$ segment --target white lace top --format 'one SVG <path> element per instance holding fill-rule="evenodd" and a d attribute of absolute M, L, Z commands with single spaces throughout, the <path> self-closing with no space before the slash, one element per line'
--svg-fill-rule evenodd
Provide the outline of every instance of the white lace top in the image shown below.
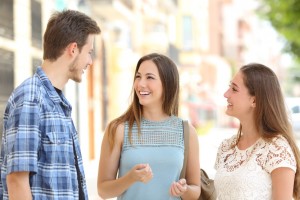
<path fill-rule="evenodd" d="M 219 147 L 215 167 L 216 171 L 215 180 L 215 185 L 218 197 L 218 200 L 271 200 L 271 189 L 272 185 L 271 178 L 271 172 L 275 169 L 281 167 L 286 167 L 290 168 L 296 172 L 296 163 L 294 155 L 290 146 L 285 138 L 281 136 L 275 137 L 270 143 L 261 138 L 253 145 L 245 150 L 239 150 L 237 146 L 233 146 L 236 142 L 237 137 L 236 135 L 228 139 L 224 140 Z"/>

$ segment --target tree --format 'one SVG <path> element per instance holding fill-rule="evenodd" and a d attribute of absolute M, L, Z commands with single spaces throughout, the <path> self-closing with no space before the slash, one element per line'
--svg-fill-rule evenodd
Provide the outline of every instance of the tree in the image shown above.
<path fill-rule="evenodd" d="M 265 18 L 270 21 L 273 27 L 286 39 L 285 50 L 293 54 L 298 61 L 300 61 L 300 39 L 299 35 L 300 25 L 300 0 L 260 0 L 262 4 L 258 12 Z"/>
<path fill-rule="evenodd" d="M 294 93 L 294 88 L 300 87 L 300 39 L 299 35 L 300 25 L 300 0 L 259 0 L 261 3 L 261 7 L 259 7 L 258 11 L 261 16 L 269 21 L 277 32 L 285 39 L 285 46 L 284 50 L 289 53 L 294 57 L 294 64 L 288 70 L 287 80 L 285 83 L 285 88 L 288 94 L 294 96 L 300 96 L 299 92 Z"/>

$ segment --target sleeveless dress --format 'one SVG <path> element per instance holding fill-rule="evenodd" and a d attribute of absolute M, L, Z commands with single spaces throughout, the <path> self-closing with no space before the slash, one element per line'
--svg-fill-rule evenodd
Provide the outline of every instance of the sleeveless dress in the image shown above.
<path fill-rule="evenodd" d="M 272 200 L 272 187 L 271 172 L 275 169 L 281 167 L 286 167 L 296 171 L 296 161 L 293 152 L 286 139 L 282 136 L 278 136 L 274 138 L 269 142 L 261 138 L 254 144 L 245 150 L 239 150 L 236 146 L 232 147 L 236 142 L 236 135 L 228 139 L 224 140 L 221 144 L 219 148 L 215 165 L 216 170 L 215 181 L 215 187 L 217 192 L 218 200 Z"/>
<path fill-rule="evenodd" d="M 119 176 L 120 177 L 124 176 L 134 165 L 143 163 L 145 164 L 149 164 L 153 173 L 153 177 L 148 183 L 136 182 L 129 188 L 123 194 L 116 199 L 121 200 L 175 200 L 180 198 L 170 196 L 169 191 L 172 182 L 178 181 L 183 164 L 184 154 L 183 124 L 181 119 L 174 116 L 172 116 L 165 120 L 157 122 L 142 119 L 141 124 L 141 135 L 138 137 L 138 130 L 135 123 L 132 130 L 132 144 L 130 144 L 128 135 L 129 125 L 125 122 L 124 140 L 120 159 Z"/>

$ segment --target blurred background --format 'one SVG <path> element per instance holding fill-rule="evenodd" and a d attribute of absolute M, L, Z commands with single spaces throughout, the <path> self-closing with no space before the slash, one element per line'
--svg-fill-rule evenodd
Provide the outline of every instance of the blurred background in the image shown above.
<path fill-rule="evenodd" d="M 130 102 L 134 68 L 139 58 L 143 55 L 153 52 L 161 53 L 170 57 L 178 66 L 181 80 L 180 116 L 188 120 L 194 125 L 198 132 L 201 151 L 200 157 L 201 165 L 212 177 L 214 173 L 213 166 L 217 148 L 222 139 L 236 133 L 236 129 L 239 124 L 236 120 L 225 115 L 226 101 L 223 95 L 227 88 L 232 76 L 242 65 L 252 62 L 258 62 L 268 66 L 274 70 L 280 80 L 295 133 L 299 145 L 300 133 L 300 41 L 298 34 L 300 27 L 299 20 L 300 0 L 294 0 L 0 0 L 0 114 L 3 115 L 7 99 L 15 87 L 33 74 L 42 61 L 42 36 L 50 16 L 54 10 L 73 9 L 82 11 L 96 20 L 102 31 L 101 35 L 96 37 L 95 46 L 94 64 L 85 75 L 80 85 L 70 81 L 63 90 L 73 107 L 73 119 L 78 130 L 86 172 L 90 199 L 98 199 L 96 189 L 96 181 L 101 142 L 104 130 L 108 122 L 124 112 Z M 3 123 L 2 116 L 0 122 L 1 128 Z M 2 127 L 0 132 L 2 136 Z"/>

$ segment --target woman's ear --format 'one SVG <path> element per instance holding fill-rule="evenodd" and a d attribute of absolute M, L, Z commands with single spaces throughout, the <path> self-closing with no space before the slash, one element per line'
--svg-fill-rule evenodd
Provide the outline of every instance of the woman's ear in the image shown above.
<path fill-rule="evenodd" d="M 257 106 L 256 105 L 255 97 L 253 97 L 253 100 L 251 105 L 253 108 Z"/>

